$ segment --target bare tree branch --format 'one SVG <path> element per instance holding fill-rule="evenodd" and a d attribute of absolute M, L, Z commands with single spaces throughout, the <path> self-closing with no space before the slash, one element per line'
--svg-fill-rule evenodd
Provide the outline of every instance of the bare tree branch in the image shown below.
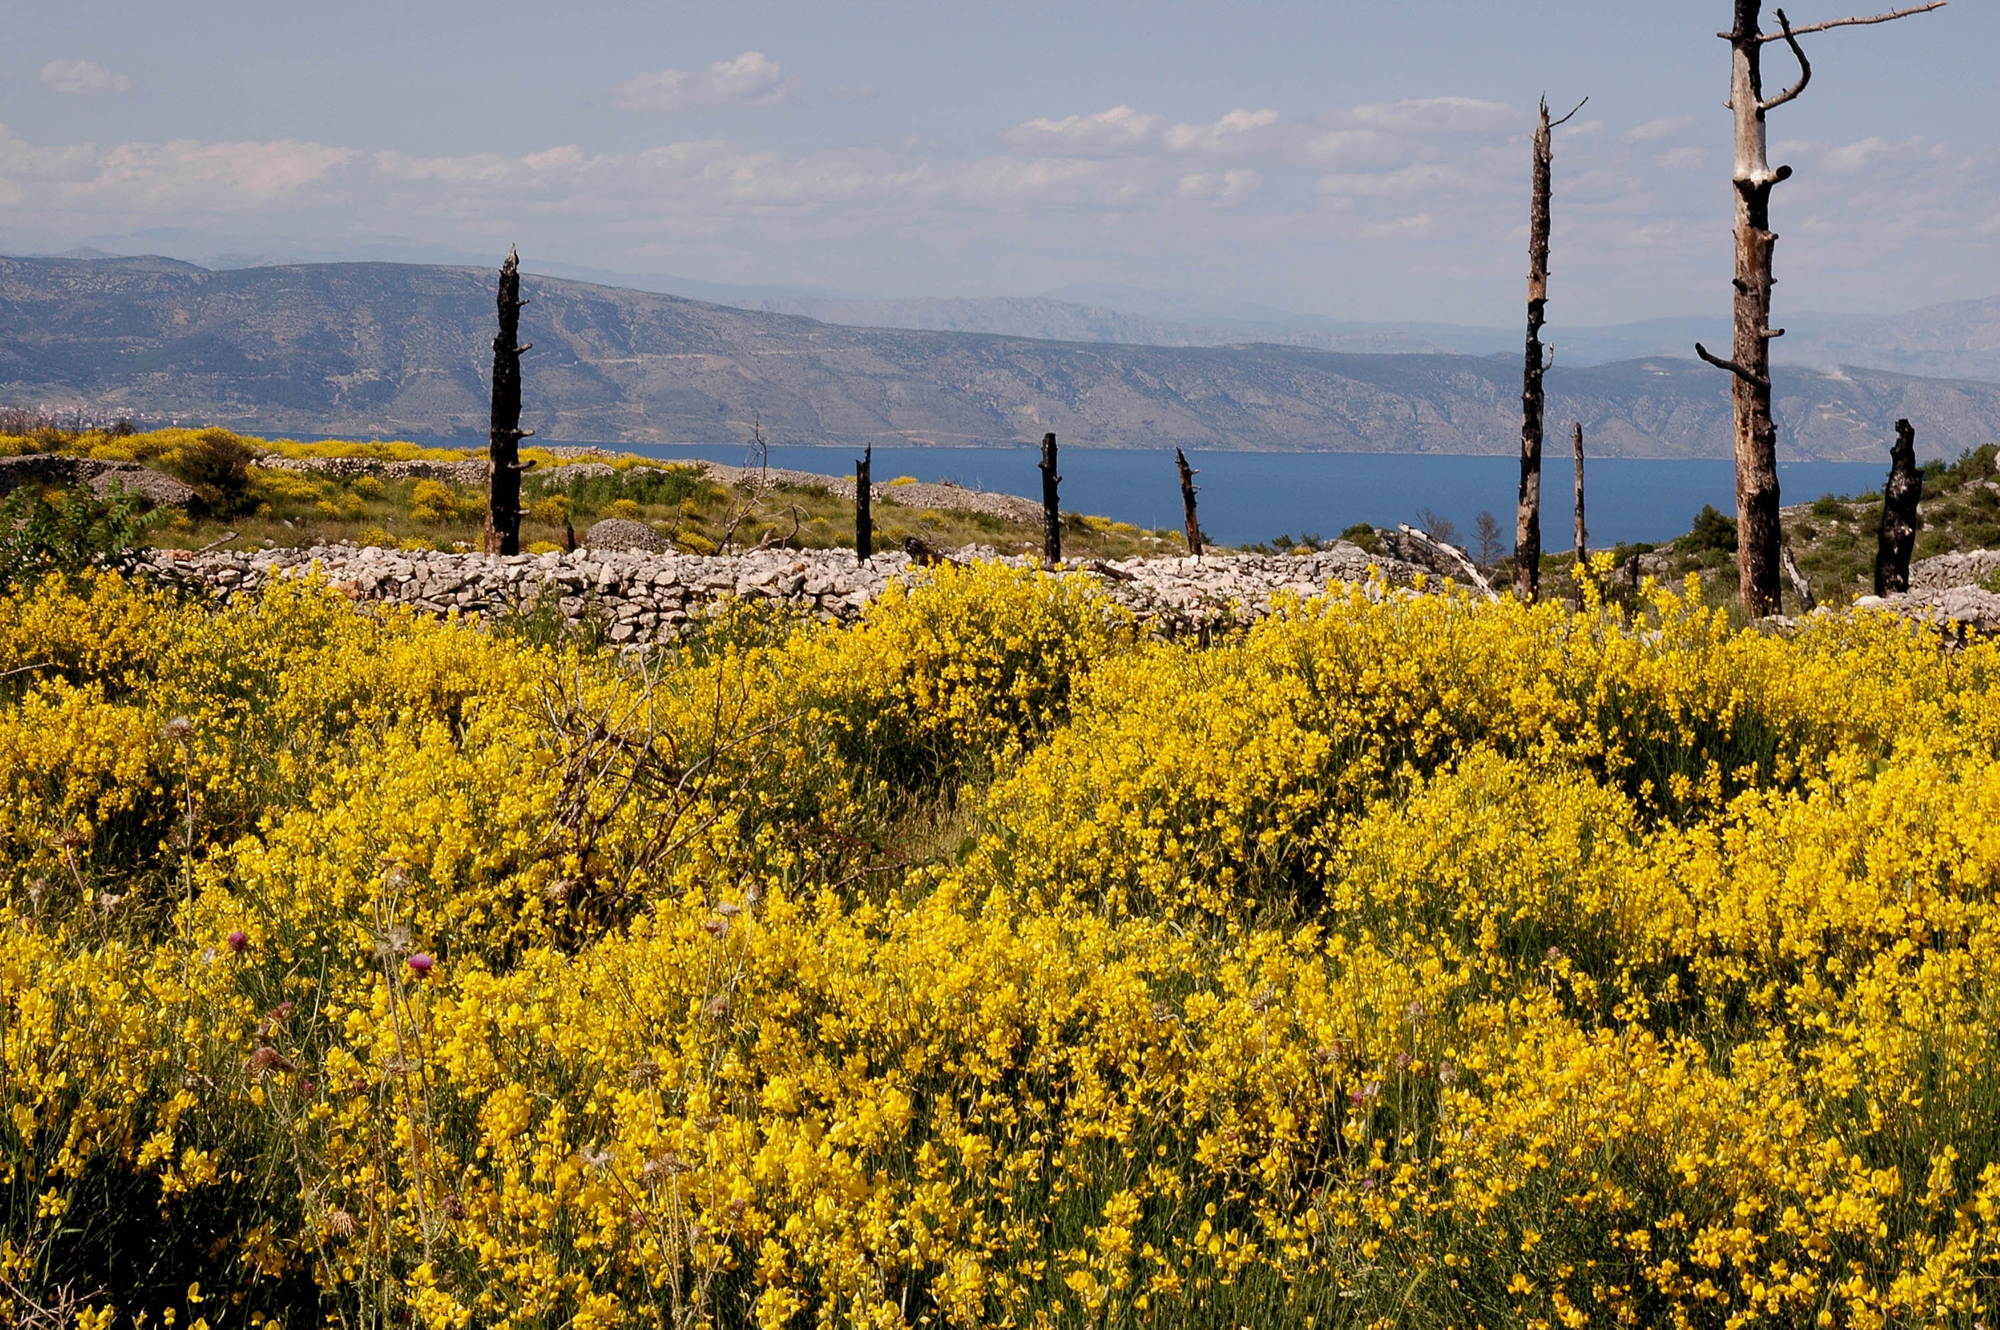
<path fill-rule="evenodd" d="M 1800 65 L 1800 78 L 1795 84 L 1775 98 L 1759 102 L 1759 110 L 1767 112 L 1794 99 L 1805 89 L 1811 78 L 1811 67 L 1782 8 L 1774 10 L 1781 26 L 1782 34 Z"/>
<path fill-rule="evenodd" d="M 1768 380 L 1751 372 L 1733 360 L 1719 358 L 1708 350 L 1698 341 L 1695 346 L 1698 357 L 1716 367 L 1727 370 L 1755 386 L 1764 386 L 1768 384 Z"/>
<path fill-rule="evenodd" d="M 1450 543 L 1438 540 L 1427 532 L 1413 527 L 1406 523 L 1399 523 L 1398 528 L 1405 535 L 1431 548 L 1444 554 L 1464 570 L 1476 586 L 1491 600 L 1499 600 L 1499 595 L 1466 553 Z"/>
<path fill-rule="evenodd" d="M 1850 17 L 1826 21 L 1778 34 L 1759 34 L 1758 41 L 1765 42 L 1788 40 L 1792 37 L 1820 32 L 1840 27 L 1878 24 L 1943 8 L 1949 0 L 1931 0 L 1933 2 L 1867 17 Z M 1718 34 L 1727 38 L 1732 34 Z"/>
<path fill-rule="evenodd" d="M 1817 602 L 1809 583 L 1797 564 L 1790 546 L 1787 542 L 1781 546 L 1781 561 L 1783 569 L 1792 585 L 1801 605 L 1802 612 L 1809 613 L 1817 608 Z"/>
<path fill-rule="evenodd" d="M 1561 117 L 1552 121 L 1550 125 L 1551 129 L 1565 123 L 1575 115 L 1590 100 L 1586 95 L 1572 110 Z"/>

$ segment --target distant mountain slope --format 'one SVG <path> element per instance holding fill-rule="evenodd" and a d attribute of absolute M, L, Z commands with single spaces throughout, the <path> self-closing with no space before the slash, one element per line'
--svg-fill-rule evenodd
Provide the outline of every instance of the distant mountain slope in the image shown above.
<path fill-rule="evenodd" d="M 528 278 L 523 333 L 536 347 L 526 359 L 527 418 L 545 440 L 721 442 L 745 436 L 758 418 L 768 438 L 787 443 L 1015 444 L 1054 430 L 1069 444 L 1397 452 L 1507 453 L 1517 447 L 1519 368 L 1512 356 L 1339 354 L 1268 345 L 1202 348 L 1049 341 L 983 334 L 857 328 L 557 279 Z M 297 265 L 215 272 L 165 259 L 0 259 L 0 398 L 25 403 L 78 400 L 155 419 L 181 417 L 267 432 L 483 437 L 493 318 L 493 273 L 471 268 L 384 264 Z M 1898 414 L 1917 420 L 1923 455 L 1950 454 L 2000 435 L 2000 386 L 1858 371 L 1840 376 L 1789 370 L 1780 377 L 1781 446 L 1788 457 L 1879 459 Z M 1584 369 L 1558 365 L 1549 378 L 1552 429 L 1581 418 L 1595 455 L 1729 456 L 1731 443 L 1728 383 L 1722 373 L 1679 359 L 1647 359 Z"/>
<path fill-rule="evenodd" d="M 1916 374 L 1937 374 L 1971 379 L 2000 380 L 2000 295 L 1927 307 L 1892 317 L 1848 322 L 1794 339 L 1797 329 L 1773 347 L 1792 362 L 1829 366 L 1849 364 L 1872 366 Z"/>
<path fill-rule="evenodd" d="M 726 302 L 741 307 L 796 314 L 848 326 L 984 333 L 1049 340 L 1179 347 L 1209 347 L 1260 343 L 1372 354 L 1466 352 L 1485 355 L 1520 339 L 1476 329 L 1449 329 L 1442 341 L 1414 327 L 1380 324 L 1342 324 L 1305 318 L 1261 324 L 1212 318 L 1173 321 L 1103 306 L 1043 297 L 969 297 L 875 300 L 798 295 Z"/>
<path fill-rule="evenodd" d="M 712 283 L 664 274 L 614 275 L 568 265 L 553 265 L 556 276 L 680 296 L 743 309 L 795 314 L 847 326 L 989 333 L 1038 339 L 1163 346 L 1220 346 L 1262 343 L 1372 354 L 1427 353 L 1486 355 L 1518 351 L 1524 335 L 1519 327 L 1488 327 L 1417 321 L 1397 323 L 1337 320 L 1243 301 L 1159 292 L 1107 283 L 1078 284 L 1039 296 L 882 299 L 821 289 Z M 1557 348 L 1561 362 L 1574 368 L 1648 356 L 1686 357 L 1695 341 L 1726 343 L 1730 336 L 1726 311 L 1712 317 L 1661 318 L 1614 325 L 1569 325 L 1557 310 L 1557 321 L 1544 328 L 1544 343 Z M 1851 316 L 1804 312 L 1785 315 L 1790 337 L 1773 349 L 1778 361 L 1818 367 L 1846 363 L 1912 374 L 1959 373 L 1926 351 L 1900 356 L 1860 339 L 1838 340 L 1821 336 L 1864 321 Z M 1970 363 L 1963 376 L 2000 379 L 2000 364 Z M 1949 337 L 1932 337 L 1927 346 L 1950 348 Z"/>

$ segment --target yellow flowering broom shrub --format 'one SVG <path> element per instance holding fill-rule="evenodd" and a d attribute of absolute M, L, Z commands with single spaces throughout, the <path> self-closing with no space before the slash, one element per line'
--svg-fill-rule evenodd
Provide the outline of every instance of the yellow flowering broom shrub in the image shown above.
<path fill-rule="evenodd" d="M 222 610 L 104 577 L 0 597 L 0 1316 L 12 1325 L 691 1326 L 1990 1325 L 2000 1266 L 2000 652 L 1864 614 L 1762 636 L 1664 591 L 1635 613 L 1342 589 L 1207 647 L 1148 643 L 1082 580 L 949 567 L 894 587 L 847 630 L 741 609 L 644 658 L 525 640 L 291 584 Z"/>

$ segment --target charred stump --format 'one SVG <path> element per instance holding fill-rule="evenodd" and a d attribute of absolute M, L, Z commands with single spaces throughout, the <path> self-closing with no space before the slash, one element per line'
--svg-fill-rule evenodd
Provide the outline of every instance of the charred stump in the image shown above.
<path fill-rule="evenodd" d="M 1184 506 L 1185 528 L 1191 554 L 1198 559 L 1202 553 L 1202 537 L 1198 521 L 1196 497 L 1199 488 L 1193 484 L 1193 476 L 1198 473 L 1191 469 L 1181 449 L 1176 447 L 1176 456 L 1180 485 Z"/>
<path fill-rule="evenodd" d="M 865 561 L 872 555 L 873 536 L 872 531 L 871 498 L 872 445 L 864 449 L 864 457 L 856 460 L 856 499 L 855 550 L 858 559 Z"/>
<path fill-rule="evenodd" d="M 1891 449 L 1891 469 L 1885 491 L 1874 571 L 1874 594 L 1881 596 L 1908 591 L 1911 558 L 1919 523 L 1919 508 L 1923 478 L 1915 459 L 1913 426 L 1906 418 L 1896 421 L 1896 440 Z"/>
<path fill-rule="evenodd" d="M 494 353 L 489 438 L 489 473 L 483 549 L 490 554 L 512 555 L 519 552 L 521 473 L 534 464 L 519 462 L 518 442 L 534 433 L 519 427 L 522 393 L 520 357 L 531 345 L 518 343 L 520 309 L 529 302 L 519 296 L 518 255 L 512 248 L 501 268 L 497 296 L 498 334 L 493 342 Z"/>
<path fill-rule="evenodd" d="M 1585 474 L 1583 432 L 1580 422 L 1573 422 L 1574 478 L 1574 541 L 1576 565 L 1580 572 L 1587 560 L 1587 531 L 1585 517 Z"/>
<path fill-rule="evenodd" d="M 1058 489 L 1061 478 L 1057 471 L 1057 446 L 1055 433 L 1046 433 L 1042 442 L 1042 455 L 1038 466 L 1042 479 L 1042 497 L 1044 528 L 1044 559 L 1051 566 L 1061 561 L 1061 533 L 1059 512 Z"/>

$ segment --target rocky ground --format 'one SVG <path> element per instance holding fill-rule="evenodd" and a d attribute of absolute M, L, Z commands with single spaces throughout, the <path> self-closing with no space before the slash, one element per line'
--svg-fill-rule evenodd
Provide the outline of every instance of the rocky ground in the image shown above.
<path fill-rule="evenodd" d="M 1884 607 L 1931 622 L 1956 624 L 1985 633 L 2000 633 L 2000 550 L 1978 550 L 1938 556 L 1912 565 L 1909 591 L 1884 598 L 1869 596 L 1855 600 L 1856 607 Z"/>

